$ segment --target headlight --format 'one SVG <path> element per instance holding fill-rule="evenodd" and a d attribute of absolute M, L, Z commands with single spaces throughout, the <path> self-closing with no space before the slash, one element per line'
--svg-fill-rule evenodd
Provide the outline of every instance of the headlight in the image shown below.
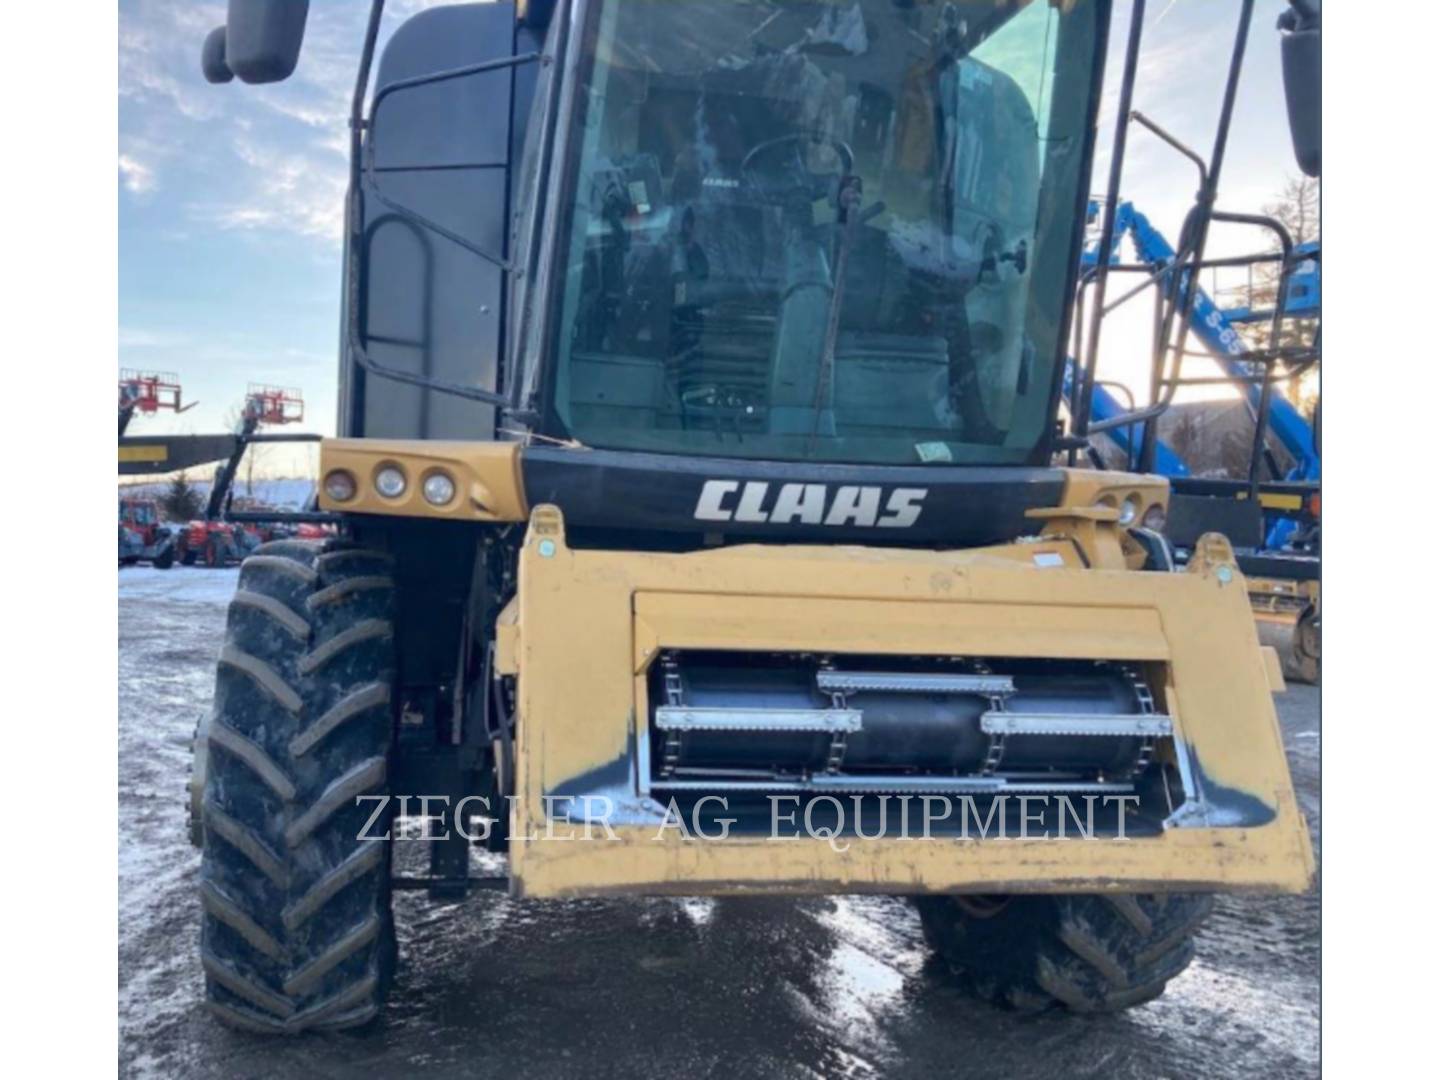
<path fill-rule="evenodd" d="M 404 472 L 396 465 L 386 465 L 379 469 L 375 475 L 374 482 L 376 490 L 384 497 L 393 499 L 398 498 L 406 492 L 407 482 Z"/>
<path fill-rule="evenodd" d="M 1142 519 L 1142 527 L 1158 533 L 1163 533 L 1167 520 L 1166 508 L 1159 504 L 1154 504 L 1146 511 Z"/>
<path fill-rule="evenodd" d="M 449 504 L 455 496 L 455 485 L 450 476 L 443 472 L 434 472 L 423 481 L 422 492 L 426 501 L 438 507 Z"/>
<path fill-rule="evenodd" d="M 356 496 L 357 488 L 355 477 L 348 471 L 340 469 L 329 472 L 325 478 L 323 487 L 327 497 L 336 502 L 348 502 Z"/>
<path fill-rule="evenodd" d="M 1138 499 L 1133 495 L 1126 498 L 1120 506 L 1118 522 L 1121 526 L 1128 526 L 1134 523 L 1139 516 L 1140 508 Z"/>

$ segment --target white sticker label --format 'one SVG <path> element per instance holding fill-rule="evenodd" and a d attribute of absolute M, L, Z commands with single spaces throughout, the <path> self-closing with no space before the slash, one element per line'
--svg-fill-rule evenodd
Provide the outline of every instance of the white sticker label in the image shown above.
<path fill-rule="evenodd" d="M 1039 567 L 1049 568 L 1058 567 L 1064 567 L 1065 563 L 1063 558 L 1059 553 L 1053 552 L 1040 552 L 1034 554 L 1033 559 L 1035 565 Z"/>
<path fill-rule="evenodd" d="M 944 442 L 929 442 L 917 443 L 915 449 L 921 461 L 926 463 L 945 462 L 953 462 L 953 457 L 949 445 Z"/>
<path fill-rule="evenodd" d="M 644 181 L 636 180 L 628 183 L 628 191 L 631 201 L 638 213 L 643 215 L 649 213 L 651 208 L 648 198 L 648 190 Z"/>

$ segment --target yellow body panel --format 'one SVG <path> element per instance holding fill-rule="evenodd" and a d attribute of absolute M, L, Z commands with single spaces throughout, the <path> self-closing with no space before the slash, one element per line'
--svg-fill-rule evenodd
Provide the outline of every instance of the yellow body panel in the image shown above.
<path fill-rule="evenodd" d="M 168 460 L 168 447 L 158 444 L 156 445 L 140 445 L 120 446 L 118 452 L 118 463 L 148 463 L 155 464 L 162 463 Z"/>
<path fill-rule="evenodd" d="M 1058 891 L 1216 888 L 1302 890 L 1312 876 L 1314 856 L 1292 791 L 1271 696 L 1271 673 L 1257 642 L 1243 578 L 1222 556 L 1229 548 L 1217 537 L 1187 575 L 1092 569 L 1035 557 L 1067 548 L 1050 541 L 950 553 L 847 547 L 748 546 L 685 554 L 574 550 L 567 546 L 559 510 L 536 508 L 521 556 L 517 607 L 508 613 L 502 649 L 518 674 L 517 798 L 512 819 L 511 870 L 515 890 L 530 896 L 772 891 Z M 591 775 L 633 776 L 637 718 L 647 716 L 643 672 L 661 647 L 815 650 L 837 653 L 1116 658 L 1151 661 L 1162 674 L 1164 700 L 1218 813 L 1209 824 L 1172 828 L 1155 837 L 1113 839 L 855 840 L 841 853 L 823 839 L 747 836 L 709 841 L 643 825 L 617 824 L 610 835 L 548 814 L 546 796 Z M 1264 808 L 1264 824 L 1241 827 L 1223 825 L 1226 799 Z"/>
<path fill-rule="evenodd" d="M 1304 610 L 1311 608 L 1318 611 L 1320 603 L 1320 581 L 1301 581 L 1273 578 L 1251 577 L 1247 579 L 1252 604 L 1257 620 L 1268 617 L 1293 624 Z"/>
<path fill-rule="evenodd" d="M 1223 537 L 1203 537 L 1187 574 L 1137 573 L 1145 555 L 1116 522 L 1127 500 L 1142 514 L 1169 502 L 1164 478 L 1068 468 L 1061 506 L 1031 512 L 1037 537 L 1009 545 L 949 552 L 851 546 L 751 545 L 682 554 L 571 549 L 556 507 L 526 508 L 517 444 L 329 439 L 322 445 L 322 475 L 342 467 L 357 478 L 357 496 L 340 504 L 322 495 L 321 508 L 345 512 L 475 522 L 531 522 L 520 558 L 518 591 L 497 620 L 495 670 L 517 677 L 516 797 L 511 820 L 511 886 L 524 895 L 562 897 L 620 893 L 1030 891 L 1197 889 L 1304 890 L 1314 871 L 1309 839 L 1293 795 L 1273 706 L 1274 664 L 1258 645 L 1245 584 Z M 823 839 L 756 836 L 706 841 L 655 827 L 661 807 L 643 805 L 634 750 L 649 707 L 646 673 L 662 648 L 806 651 L 845 654 L 1115 659 L 1142 663 L 1192 762 L 1212 816 L 1150 836 L 1125 838 L 851 839 L 841 852 Z M 619 782 L 644 812 L 601 826 L 550 813 L 546 798 L 600 775 Z M 419 493 L 424 476 L 438 468 L 457 481 L 453 505 L 433 507 Z M 410 480 L 405 495 L 387 500 L 374 490 L 373 475 L 386 464 L 398 465 Z M 1226 824 L 1227 801 L 1263 811 Z"/>
<path fill-rule="evenodd" d="M 331 439 L 321 442 L 321 477 L 343 468 L 356 479 L 356 497 L 342 502 L 330 498 L 321 485 L 319 500 L 321 510 L 472 522 L 524 521 L 527 511 L 519 470 L 519 444 L 468 441 L 348 439 Z M 446 473 L 455 484 L 456 496 L 448 505 L 436 506 L 423 499 L 422 486 L 426 477 L 435 471 Z M 389 499 L 376 492 L 373 476 L 384 466 L 397 465 L 407 476 L 406 490 L 399 498 Z"/>
<path fill-rule="evenodd" d="M 358 439 L 326 439 L 321 442 L 321 476 L 342 468 L 357 478 L 357 496 L 342 503 L 332 499 L 321 489 L 319 500 L 322 510 L 448 520 L 521 522 L 529 515 L 520 470 L 521 444 L 467 441 Z M 1166 507 L 1170 495 L 1165 477 L 1083 469 L 1063 469 L 1065 486 L 1061 509 L 1087 512 L 1095 508 L 1103 516 L 1105 506 L 1117 509 L 1128 499 L 1134 499 L 1142 514 L 1154 507 Z M 449 505 L 437 507 L 422 499 L 419 482 L 434 470 L 445 470 L 456 482 L 458 497 Z M 410 481 L 406 493 L 397 499 L 387 499 L 374 490 L 373 475 L 387 464 L 398 465 Z M 1053 515 L 1038 512 L 1037 523 L 1050 520 Z"/>

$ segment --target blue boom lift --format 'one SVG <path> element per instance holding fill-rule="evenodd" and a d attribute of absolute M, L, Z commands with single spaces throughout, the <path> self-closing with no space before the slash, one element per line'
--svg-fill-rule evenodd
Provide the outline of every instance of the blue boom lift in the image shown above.
<path fill-rule="evenodd" d="M 1088 244 L 1083 253 L 1075 352 L 1080 355 L 1086 289 L 1103 261 L 1106 267 L 1146 275 L 1143 283 L 1094 315 L 1099 318 L 1150 286 L 1189 299 L 1178 342 L 1158 325 L 1150 405 L 1139 409 L 1128 386 L 1100 381 L 1094 374 L 1095 355 L 1088 356 L 1089 385 L 1080 386 L 1074 359 L 1067 366 L 1065 392 L 1073 407 L 1089 396 L 1087 434 L 1104 434 L 1125 454 L 1127 467 L 1168 475 L 1175 493 L 1167 532 L 1182 558 L 1202 533 L 1215 530 L 1229 536 L 1240 555 L 1263 636 L 1276 643 L 1292 677 L 1314 682 L 1319 672 L 1320 483 L 1321 455 L 1316 431 L 1300 411 L 1273 391 L 1275 381 L 1319 363 L 1319 333 L 1309 346 L 1280 348 L 1279 329 L 1286 320 L 1319 319 L 1321 298 L 1319 244 L 1292 245 L 1279 222 L 1248 215 L 1228 215 L 1228 220 L 1275 230 L 1282 249 L 1276 304 L 1258 309 L 1253 303 L 1223 310 L 1199 285 L 1198 270 L 1132 202 L 1116 200 L 1109 237 Z M 1158 420 L 1180 385 L 1229 384 L 1243 395 L 1257 424 L 1246 481 L 1199 479 L 1180 455 L 1158 436 Z M 1251 349 L 1236 327 L 1247 324 L 1269 324 L 1273 332 L 1268 349 Z M 1182 373 L 1184 359 L 1199 355 L 1213 359 L 1219 374 L 1199 377 Z M 1206 263 L 1253 269 L 1257 256 Z M 1127 265 L 1121 256 L 1122 240 L 1129 236 L 1138 261 Z M 1139 112 L 1130 118 L 1179 146 Z M 1272 440 L 1284 449 L 1292 464 L 1283 469 L 1271 447 Z M 1195 336 L 1204 352 L 1185 350 L 1187 335 Z M 1092 200 L 1089 216 L 1098 221 L 1106 208 Z M 1099 456 L 1088 436 L 1081 445 L 1096 460 Z"/>
<path fill-rule="evenodd" d="M 1258 414 L 1262 388 L 1249 379 L 1253 372 L 1245 356 L 1249 350 L 1236 325 L 1272 322 L 1274 311 L 1247 306 L 1222 310 L 1203 288 L 1197 288 L 1190 321 L 1191 331 L 1203 343 L 1222 371 L 1236 380 L 1237 388 L 1246 394 L 1253 414 Z M 1273 397 L 1268 410 L 1268 430 L 1295 462 L 1284 476 L 1285 481 L 1319 483 L 1321 476 L 1321 457 L 1313 429 L 1306 417 L 1283 397 Z M 1166 237 L 1128 200 L 1117 207 L 1110 261 L 1118 261 L 1121 240 L 1129 235 L 1140 260 L 1157 269 L 1173 265 L 1178 254 Z M 1294 256 L 1299 261 L 1288 282 L 1281 315 L 1283 319 L 1319 319 L 1321 297 L 1318 244 L 1297 245 Z M 1181 479 L 1190 475 L 1188 466 L 1169 446 L 1157 441 L 1155 470 L 1165 475 Z M 1092 404 L 1092 416 L 1098 420 L 1120 415 L 1127 411 L 1105 384 L 1097 384 Z M 1131 446 L 1133 429 L 1119 426 L 1107 433 L 1128 456 L 1139 451 Z M 1081 267 L 1093 267 L 1100 257 L 1097 243 L 1086 247 Z M 1099 205 L 1091 202 L 1091 217 L 1098 217 Z"/>

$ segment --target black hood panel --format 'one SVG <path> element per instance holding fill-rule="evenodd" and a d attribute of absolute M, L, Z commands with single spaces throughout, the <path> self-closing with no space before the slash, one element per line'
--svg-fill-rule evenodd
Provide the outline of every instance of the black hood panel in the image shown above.
<path fill-rule="evenodd" d="M 1034 531 L 1038 524 L 1025 518 L 1026 510 L 1058 505 L 1064 493 L 1064 474 L 1060 469 L 1028 467 L 907 467 L 836 465 L 706 458 L 554 447 L 531 447 L 522 451 L 522 471 L 527 505 L 557 504 L 572 527 L 672 533 L 714 533 L 777 541 L 969 546 L 1006 541 Z"/>

